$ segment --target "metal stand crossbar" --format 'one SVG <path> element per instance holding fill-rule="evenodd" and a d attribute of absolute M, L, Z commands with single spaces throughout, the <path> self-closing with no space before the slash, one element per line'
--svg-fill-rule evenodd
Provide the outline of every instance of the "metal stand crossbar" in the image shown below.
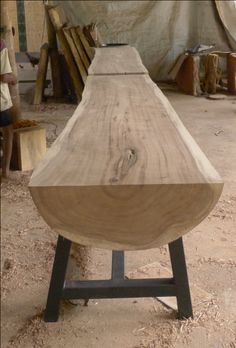
<path fill-rule="evenodd" d="M 58 239 L 54 262 L 48 296 L 44 319 L 47 322 L 57 322 L 59 315 L 59 307 L 61 299 L 81 299 L 118 298 L 147 297 L 165 297 L 173 296 L 177 298 L 178 312 L 178 319 L 193 317 L 192 307 L 183 244 L 182 238 L 170 243 L 169 244 L 169 249 L 173 274 L 173 278 L 145 279 L 125 279 L 124 255 L 124 251 L 112 251 L 112 278 L 109 280 L 91 280 L 71 281 L 65 280 L 66 271 L 72 242 L 59 235 Z"/>

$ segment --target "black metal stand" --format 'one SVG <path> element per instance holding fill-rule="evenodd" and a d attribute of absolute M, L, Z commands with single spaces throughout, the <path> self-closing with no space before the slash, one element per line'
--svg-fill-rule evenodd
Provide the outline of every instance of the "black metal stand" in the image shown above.
<path fill-rule="evenodd" d="M 71 241 L 59 236 L 58 239 L 54 262 L 51 279 L 44 319 L 47 322 L 57 322 L 59 315 L 59 307 L 61 299 L 81 299 L 118 298 L 147 297 L 159 297 L 174 296 L 177 298 L 178 312 L 178 318 L 182 319 L 186 318 L 193 317 L 189 285 L 182 238 L 179 239 L 169 244 L 169 249 L 173 273 L 173 278 L 145 279 L 125 279 L 124 268 L 124 251 L 112 251 L 112 276 L 111 280 L 93 280 L 71 281 L 65 280 L 67 266 L 71 245 Z"/>

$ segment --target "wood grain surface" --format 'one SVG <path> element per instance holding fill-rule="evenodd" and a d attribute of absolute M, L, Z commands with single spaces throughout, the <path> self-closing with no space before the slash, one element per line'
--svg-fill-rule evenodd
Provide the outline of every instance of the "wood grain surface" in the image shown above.
<path fill-rule="evenodd" d="M 166 244 L 188 232 L 206 217 L 219 199 L 223 186 L 220 177 L 181 122 L 176 113 L 160 90 L 151 80 L 148 75 L 88 76 L 83 94 L 82 101 L 67 125 L 33 175 L 30 184 L 30 190 L 35 203 L 44 219 L 56 232 L 77 243 L 104 248 L 128 250 L 151 248 Z"/>
<path fill-rule="evenodd" d="M 141 59 L 136 49 L 127 45 L 128 46 L 107 47 L 99 48 L 95 48 L 96 53 L 94 58 L 90 66 L 88 71 L 89 75 L 100 75 L 119 74 L 123 75 L 124 74 L 148 74 L 148 71 L 142 63 Z"/>

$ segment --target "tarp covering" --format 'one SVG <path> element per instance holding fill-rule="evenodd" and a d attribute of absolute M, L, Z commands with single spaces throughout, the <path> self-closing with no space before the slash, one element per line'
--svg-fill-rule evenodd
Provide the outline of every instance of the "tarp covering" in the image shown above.
<path fill-rule="evenodd" d="M 137 48 L 145 65 L 149 71 L 151 76 L 155 80 L 168 79 L 168 72 L 177 56 L 187 48 L 190 48 L 198 44 L 216 44 L 215 50 L 236 51 L 235 22 L 236 24 L 236 9 L 234 1 L 218 1 L 217 7 L 215 1 L 203 1 L 198 1 L 52 1 L 63 7 L 71 24 L 87 25 L 92 22 L 97 23 L 100 32 L 103 38 L 106 43 L 128 43 Z M 220 3 L 231 3 L 226 6 Z"/>
<path fill-rule="evenodd" d="M 236 38 L 236 1 L 222 1 L 216 0 L 218 1 L 215 1 L 217 9 L 218 12 L 221 20 L 224 26 L 229 39 L 230 46 L 236 50 L 235 46 Z"/>

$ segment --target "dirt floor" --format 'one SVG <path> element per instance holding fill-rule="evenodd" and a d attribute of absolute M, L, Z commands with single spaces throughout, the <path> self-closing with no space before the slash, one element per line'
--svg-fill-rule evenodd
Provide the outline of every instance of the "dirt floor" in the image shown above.
<path fill-rule="evenodd" d="M 170 88 L 165 87 L 163 91 L 169 98 L 185 125 L 221 175 L 225 183 L 224 190 L 219 202 L 209 217 L 184 238 L 185 248 L 194 312 L 194 320 L 181 321 L 175 320 L 176 312 L 155 299 L 92 300 L 86 308 L 82 302 L 64 302 L 61 307 L 60 320 L 56 323 L 44 323 L 42 316 L 46 300 L 57 236 L 44 222 L 38 213 L 33 203 L 27 187 L 31 173 L 13 172 L 10 180 L 2 183 L 2 343 L 2 347 L 47 348 L 95 347 L 100 348 L 170 348 L 205 348 L 236 347 L 236 160 L 236 99 L 210 100 L 203 97 L 197 98 L 181 94 Z M 84 265 L 80 269 L 82 277 L 89 277 L 93 279 L 109 278 L 111 265 L 111 252 L 98 249 L 85 250 L 74 247 L 67 276 L 76 277 L 81 257 Z M 49 147 L 63 128 L 75 109 L 74 105 L 45 104 L 36 111 L 26 103 L 23 103 L 23 114 L 25 118 L 38 120 L 47 130 L 47 141 Z M 166 246 L 159 249 L 126 253 L 126 273 L 130 276 L 159 276 L 158 264 L 162 270 L 170 269 L 169 255 Z"/>

